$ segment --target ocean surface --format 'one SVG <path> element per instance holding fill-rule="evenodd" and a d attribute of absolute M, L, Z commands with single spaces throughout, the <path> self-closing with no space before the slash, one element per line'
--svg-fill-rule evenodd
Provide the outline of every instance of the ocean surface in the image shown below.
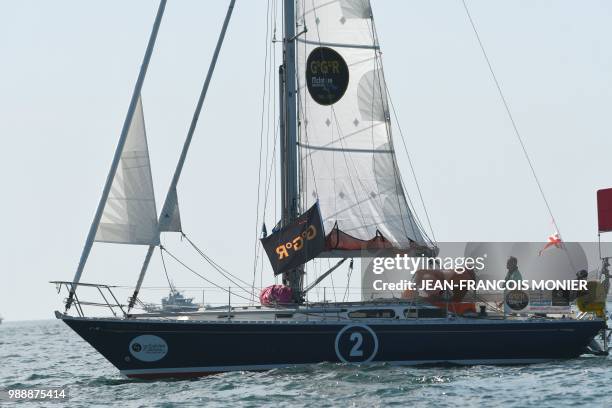
<path fill-rule="evenodd" d="M 116 369 L 59 320 L 27 322 L 5 322 L 0 325 L 0 389 L 55 387 L 68 387 L 70 400 L 64 403 L 34 402 L 13 404 L 0 400 L 0 406 L 73 407 L 109 406 L 124 407 L 253 407 L 264 406 L 287 407 L 347 407 L 405 406 L 448 407 L 560 407 L 569 406 L 592 407 L 612 407 L 612 357 L 584 357 L 574 360 L 524 366 L 500 367 L 493 366 L 416 368 L 381 365 L 357 367 L 338 364 L 318 364 L 305 369 L 289 368 L 260 373 L 241 372 L 229 373 L 190 380 L 165 380 L 147 381 L 123 379 Z"/>

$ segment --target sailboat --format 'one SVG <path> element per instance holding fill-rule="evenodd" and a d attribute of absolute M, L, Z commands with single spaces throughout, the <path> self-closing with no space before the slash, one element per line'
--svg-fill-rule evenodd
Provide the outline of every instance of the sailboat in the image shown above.
<path fill-rule="evenodd" d="M 282 275 L 282 289 L 274 297 L 269 290 L 261 305 L 189 312 L 159 315 L 133 313 L 153 251 L 160 247 L 160 233 L 182 233 L 177 186 L 204 99 L 236 0 L 231 0 L 198 104 L 175 172 L 159 217 L 156 212 L 141 98 L 141 90 L 167 1 L 161 1 L 111 168 L 73 281 L 55 283 L 68 290 L 64 311 L 55 314 L 127 377 L 148 378 L 198 376 L 236 370 L 264 370 L 324 362 L 357 364 L 382 363 L 401 365 L 441 363 L 462 364 L 518 364 L 579 357 L 606 327 L 605 319 L 594 315 L 582 320 L 563 316 L 532 319 L 525 317 L 505 318 L 482 313 L 470 317 L 408 299 L 374 299 L 352 302 L 308 302 L 307 293 L 314 285 L 304 285 L 305 264 L 312 258 L 361 258 L 371 251 L 384 250 L 415 256 L 436 255 L 437 247 L 425 234 L 408 203 L 396 159 L 391 130 L 387 90 L 371 6 L 369 0 L 284 0 L 283 62 L 279 69 L 281 188 L 282 217 L 273 234 L 261 240 L 277 273 Z M 148 250 L 131 299 L 125 304 L 116 300 L 111 286 L 81 283 L 81 277 L 94 241 L 147 246 Z M 86 317 L 78 292 L 87 285 L 98 289 L 113 312 L 113 317 Z M 316 280 L 315 284 L 334 270 L 335 266 Z"/>

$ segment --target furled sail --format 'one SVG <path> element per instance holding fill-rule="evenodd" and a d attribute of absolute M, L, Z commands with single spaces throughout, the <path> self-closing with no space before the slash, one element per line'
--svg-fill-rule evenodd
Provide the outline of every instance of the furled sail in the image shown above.
<path fill-rule="evenodd" d="M 105 242 L 129 244 L 159 245 L 159 231 L 152 178 L 142 105 L 140 97 L 139 97 L 119 163 L 95 238 L 99 242 Z"/>
<path fill-rule="evenodd" d="M 386 87 L 380 57 L 380 51 L 373 25 L 369 0 L 298 0 L 297 5 L 298 31 L 306 31 L 297 37 L 299 105 L 300 192 L 303 208 L 307 208 L 318 199 L 328 239 L 328 251 L 338 252 L 370 248 L 391 248 L 402 249 L 426 246 L 426 241 L 407 203 L 396 161 L 392 140 Z"/>

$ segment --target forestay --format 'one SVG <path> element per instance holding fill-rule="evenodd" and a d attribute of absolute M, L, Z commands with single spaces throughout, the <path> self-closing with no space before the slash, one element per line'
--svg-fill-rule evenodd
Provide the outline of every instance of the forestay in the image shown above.
<path fill-rule="evenodd" d="M 159 232 L 153 185 L 141 98 L 139 97 L 121 156 L 95 237 L 95 241 L 128 244 L 159 245 Z"/>
<path fill-rule="evenodd" d="M 382 242 L 386 246 L 402 249 L 427 244 L 408 206 L 397 165 L 392 141 L 386 87 L 380 57 L 380 51 L 373 25 L 370 4 L 368 0 L 297 0 L 298 31 L 304 32 L 297 37 L 300 132 L 299 140 L 302 206 L 308 209 L 318 198 L 326 232 L 332 237 L 338 237 L 328 249 L 345 250 L 358 248 L 353 243 L 367 241 L 371 243 Z M 342 241 L 349 242 L 344 247 Z"/>

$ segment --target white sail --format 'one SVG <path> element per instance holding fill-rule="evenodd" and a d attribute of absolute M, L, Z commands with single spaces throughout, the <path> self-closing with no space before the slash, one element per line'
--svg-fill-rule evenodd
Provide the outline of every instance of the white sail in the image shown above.
<path fill-rule="evenodd" d="M 159 232 L 151 171 L 142 104 L 139 96 L 138 102 L 121 155 L 119 165 L 113 180 L 110 192 L 96 234 L 95 241 L 104 242 L 130 244 L 159 245 Z"/>
<path fill-rule="evenodd" d="M 174 188 L 169 191 L 167 199 L 160 218 L 159 230 L 163 232 L 181 232 L 182 228 L 178 202 L 177 190 Z"/>
<path fill-rule="evenodd" d="M 392 141 L 386 87 L 380 59 L 380 52 L 373 26 L 369 0 L 297 0 L 298 31 L 307 31 L 297 37 L 300 132 L 299 138 L 302 208 L 308 208 L 318 198 L 326 232 L 330 233 L 335 227 L 354 238 L 367 241 L 381 237 L 395 248 L 406 248 L 414 244 L 422 245 L 426 243 L 408 205 L 398 170 Z M 344 66 L 348 71 L 348 84 L 342 71 Z"/>

